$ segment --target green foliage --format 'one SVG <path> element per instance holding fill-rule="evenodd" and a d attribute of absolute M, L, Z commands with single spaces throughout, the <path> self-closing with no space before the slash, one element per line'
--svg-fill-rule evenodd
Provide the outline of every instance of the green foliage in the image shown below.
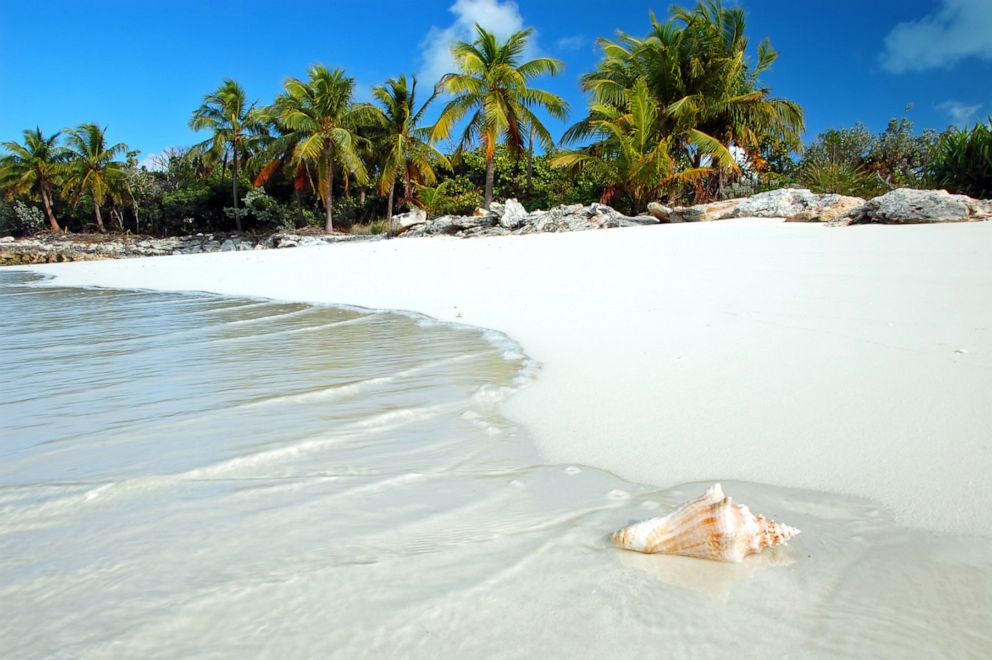
<path fill-rule="evenodd" d="M 40 129 L 23 131 L 24 143 L 5 142 L 1 145 L 7 152 L 0 160 L 0 188 L 6 190 L 8 198 L 19 194 L 29 200 L 40 199 L 47 210 L 51 231 L 57 231 L 61 229 L 52 210 L 56 189 L 66 170 L 65 164 L 68 157 L 66 150 L 58 144 L 59 132 L 46 138 Z"/>
<path fill-rule="evenodd" d="M 0 235 L 21 235 L 39 232 L 46 226 L 45 212 L 40 208 L 26 204 L 20 200 L 16 200 L 12 203 L 0 199 Z"/>
<path fill-rule="evenodd" d="M 831 193 L 868 198 L 883 194 L 887 189 L 883 182 L 871 171 L 864 166 L 850 162 L 825 159 L 827 160 L 808 160 L 803 163 L 800 172 L 800 181 L 804 186 L 817 193 Z"/>
<path fill-rule="evenodd" d="M 100 208 L 108 201 L 113 208 L 126 204 L 127 180 L 125 174 L 126 162 L 115 159 L 120 155 L 128 153 L 128 147 L 123 143 L 108 145 L 106 141 L 106 129 L 91 123 L 83 123 L 76 129 L 67 131 L 67 148 L 68 160 L 62 184 L 63 190 L 72 197 L 74 207 L 84 192 L 88 195 L 93 205 L 97 229 L 102 233 L 106 231 Z"/>
<path fill-rule="evenodd" d="M 437 95 L 436 91 L 418 109 L 416 101 L 417 78 L 414 78 L 409 86 L 405 75 L 398 78 L 388 80 L 386 84 L 374 87 L 373 96 L 382 106 L 380 143 L 384 148 L 384 154 L 380 160 L 379 192 L 388 196 L 386 211 L 387 221 L 392 218 L 396 182 L 398 178 L 402 178 L 404 186 L 403 198 L 410 198 L 413 192 L 413 184 L 436 184 L 436 166 L 450 171 L 451 166 L 448 159 L 426 141 L 429 130 L 420 126 L 424 113 Z"/>
<path fill-rule="evenodd" d="M 885 131 L 875 136 L 861 122 L 850 128 L 828 130 L 820 134 L 815 142 L 807 148 L 798 169 L 800 182 L 814 191 L 870 197 L 882 194 L 893 187 L 922 185 L 937 136 L 934 130 L 926 130 L 919 134 L 913 133 L 913 124 L 905 117 L 890 120 Z"/>
<path fill-rule="evenodd" d="M 273 197 L 267 195 L 264 188 L 255 188 L 247 192 L 243 200 L 245 214 L 252 219 L 255 227 L 259 229 L 271 230 L 276 229 L 294 229 L 299 214 L 287 205 L 281 203 Z"/>
<path fill-rule="evenodd" d="M 989 117 L 987 124 L 977 124 L 973 128 L 949 129 L 938 137 L 928 171 L 929 180 L 933 186 L 946 189 L 950 192 L 969 195 L 976 198 L 992 198 L 992 117 Z"/>
<path fill-rule="evenodd" d="M 368 170 L 360 154 L 371 152 L 371 142 L 360 134 L 363 128 L 381 122 L 381 113 L 371 105 L 352 103 L 355 82 L 340 69 L 329 70 L 320 64 L 308 69 L 309 78 L 305 81 L 292 77 L 284 83 L 284 91 L 266 111 L 278 134 L 266 151 L 268 161 L 257 182 L 264 182 L 267 174 L 284 161 L 292 167 L 299 191 L 305 181 L 312 181 L 315 172 L 317 192 L 324 205 L 327 232 L 333 230 L 334 187 L 336 174 L 340 173 L 361 185 L 369 182 Z"/>
<path fill-rule="evenodd" d="M 238 189 L 241 166 L 268 141 L 269 137 L 264 114 L 253 103 L 249 104 L 244 90 L 235 80 L 227 79 L 218 89 L 204 96 L 203 104 L 195 110 L 188 124 L 195 131 L 208 130 L 213 134 L 206 140 L 194 146 L 189 153 L 190 157 L 201 159 L 205 166 L 212 168 L 221 163 L 221 176 L 230 157 L 231 163 L 233 212 L 227 215 L 235 219 L 238 232 L 242 230 L 241 220 L 246 215 L 238 212 L 239 193 Z"/>
<path fill-rule="evenodd" d="M 446 215 L 465 215 L 470 214 L 477 208 L 481 206 L 483 199 L 476 186 L 467 177 L 463 176 L 447 179 L 438 185 L 433 187 L 419 184 L 416 189 L 416 200 L 430 218 Z"/>
<path fill-rule="evenodd" d="M 514 156 L 520 156 L 528 145 L 532 150 L 535 139 L 546 150 L 554 149 L 554 139 L 531 108 L 541 107 L 557 119 L 564 120 L 568 109 L 567 103 L 555 94 L 528 86 L 530 80 L 544 74 L 555 75 L 563 69 L 562 61 L 542 56 L 522 63 L 521 59 L 533 30 L 527 29 L 514 33 L 502 42 L 492 33 L 476 24 L 476 39 L 471 43 L 459 42 L 452 49 L 459 72 L 444 75 L 437 86 L 454 97 L 444 108 L 430 132 L 431 142 L 447 139 L 455 126 L 465 117 L 469 117 L 459 141 L 458 154 L 478 141 L 483 150 L 487 165 L 487 173 L 484 185 L 484 205 L 487 209 L 493 198 L 493 164 L 498 143 L 504 143 Z"/>
<path fill-rule="evenodd" d="M 725 8 L 719 0 L 704 0 L 692 10 L 674 6 L 670 19 L 664 23 L 651 16 L 652 29 L 644 39 L 622 33 L 616 41 L 601 39 L 599 44 L 605 54 L 594 72 L 581 76 L 582 87 L 592 95 L 588 116 L 567 130 L 563 143 L 593 142 L 582 149 L 559 155 L 556 165 L 576 171 L 594 165 L 607 180 L 602 199 L 624 198 L 627 208 L 636 210 L 667 187 L 669 194 L 693 192 L 696 198 L 716 195 L 725 182 L 740 174 L 730 147 L 741 149 L 753 163 L 765 163 L 760 157 L 764 143 L 775 142 L 790 150 L 798 148 L 804 122 L 802 109 L 792 101 L 772 97 L 759 79 L 779 56 L 766 40 L 759 45 L 757 63 L 752 67 L 747 64 L 744 12 L 741 7 Z"/>

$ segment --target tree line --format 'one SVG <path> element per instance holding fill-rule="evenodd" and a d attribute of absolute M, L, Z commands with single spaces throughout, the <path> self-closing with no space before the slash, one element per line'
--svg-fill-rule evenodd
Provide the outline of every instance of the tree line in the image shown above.
<path fill-rule="evenodd" d="M 522 30 L 502 40 L 479 25 L 474 40 L 453 45 L 455 69 L 425 91 L 414 76 L 398 75 L 373 89 L 371 103 L 355 100 L 355 81 L 342 70 L 313 65 L 303 78 L 288 78 L 271 105 L 259 105 L 236 81 L 227 79 L 192 112 L 188 126 L 206 137 L 199 144 L 161 154 L 152 168 L 138 166 L 137 152 L 122 143 L 108 144 L 106 129 L 92 122 L 48 136 L 39 129 L 25 131 L 21 142 L 5 142 L 0 160 L 0 226 L 28 231 L 44 223 L 59 232 L 61 215 L 71 227 L 107 231 L 106 214 L 118 231 L 177 233 L 232 228 L 237 231 L 318 225 L 330 232 L 339 224 L 388 231 L 395 210 L 419 205 L 430 214 L 471 212 L 476 206 L 488 207 L 496 196 L 516 196 L 532 207 L 598 200 L 634 214 L 656 199 L 683 204 L 748 193 L 797 182 L 821 191 L 853 194 L 932 181 L 973 194 L 990 188 L 988 137 L 951 131 L 914 134 L 908 120 L 896 120 L 877 138 L 861 127 L 823 133 L 803 155 L 804 110 L 794 101 L 773 96 L 761 79 L 779 56 L 767 39 L 758 45 L 756 62 L 750 64 L 743 8 L 723 6 L 719 0 L 701 0 L 693 9 L 675 8 L 664 22 L 651 15 L 649 32 L 642 38 L 622 33 L 615 39 L 599 39 L 602 58 L 595 70 L 579 77 L 590 104 L 557 144 L 537 111 L 564 122 L 570 109 L 561 97 L 532 85 L 536 78 L 561 74 L 564 63 L 551 57 L 523 58 L 533 30 Z M 430 106 L 444 101 L 433 124 L 424 123 Z"/>

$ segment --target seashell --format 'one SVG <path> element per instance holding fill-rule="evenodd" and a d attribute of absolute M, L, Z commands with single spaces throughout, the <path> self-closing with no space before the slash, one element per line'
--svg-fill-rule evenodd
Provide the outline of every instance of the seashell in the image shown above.
<path fill-rule="evenodd" d="M 714 484 L 703 496 L 687 501 L 668 515 L 647 520 L 619 530 L 612 535 L 613 543 L 622 548 L 645 553 L 662 553 L 732 562 L 739 562 L 749 555 L 779 544 L 784 544 L 800 531 L 752 513 L 747 506 L 736 504 L 724 494 L 720 484 Z"/>

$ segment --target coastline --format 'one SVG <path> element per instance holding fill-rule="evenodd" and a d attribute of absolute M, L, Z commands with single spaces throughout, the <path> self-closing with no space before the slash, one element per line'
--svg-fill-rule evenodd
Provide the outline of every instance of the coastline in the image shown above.
<path fill-rule="evenodd" d="M 980 486 L 992 467 L 984 436 L 992 421 L 983 397 L 992 383 L 992 311 L 987 306 L 992 264 L 987 255 L 992 223 L 907 227 L 861 226 L 834 232 L 824 226 L 742 219 L 710 223 L 470 240 L 431 238 L 254 252 L 236 252 L 36 266 L 28 270 L 57 276 L 54 284 L 212 293 L 412 311 L 444 321 L 490 328 L 508 335 L 543 366 L 536 382 L 506 402 L 508 415 L 527 426 L 547 462 L 589 464 L 633 481 L 665 487 L 692 481 L 740 480 L 858 496 L 884 504 L 904 526 L 979 535 L 992 534 L 992 492 Z"/>

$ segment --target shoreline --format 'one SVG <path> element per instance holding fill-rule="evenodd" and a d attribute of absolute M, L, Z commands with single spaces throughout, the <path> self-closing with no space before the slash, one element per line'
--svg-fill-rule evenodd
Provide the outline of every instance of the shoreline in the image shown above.
<path fill-rule="evenodd" d="M 982 248 L 992 236 L 992 223 L 892 228 L 870 225 L 834 232 L 817 225 L 742 219 L 710 223 L 472 240 L 437 238 L 306 248 L 38 266 L 26 269 L 55 276 L 55 285 L 184 290 L 417 312 L 441 321 L 492 329 L 508 336 L 543 367 L 537 380 L 502 404 L 511 418 L 525 425 L 549 464 L 578 463 L 608 470 L 627 480 L 664 487 L 695 481 L 740 480 L 864 497 L 887 506 L 903 526 L 987 536 L 992 528 L 992 494 L 978 487 L 992 466 L 981 436 L 992 420 L 981 400 L 992 382 L 992 313 L 981 303 L 992 282 L 992 268 Z"/>

